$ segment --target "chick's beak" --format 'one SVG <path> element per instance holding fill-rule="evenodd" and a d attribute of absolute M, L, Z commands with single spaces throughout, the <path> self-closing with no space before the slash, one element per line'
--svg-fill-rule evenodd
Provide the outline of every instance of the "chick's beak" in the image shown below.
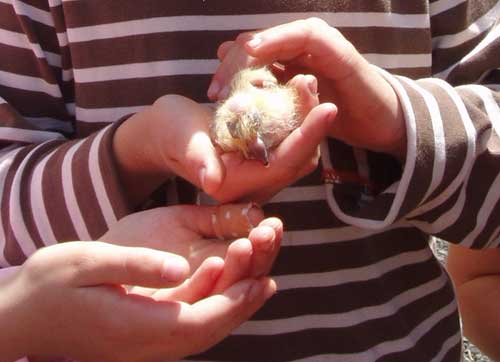
<path fill-rule="evenodd" d="M 266 147 L 264 143 L 260 137 L 256 137 L 254 141 L 248 145 L 248 156 L 252 159 L 254 159 L 260 161 L 264 166 L 268 166 L 269 164 L 268 153 Z"/>

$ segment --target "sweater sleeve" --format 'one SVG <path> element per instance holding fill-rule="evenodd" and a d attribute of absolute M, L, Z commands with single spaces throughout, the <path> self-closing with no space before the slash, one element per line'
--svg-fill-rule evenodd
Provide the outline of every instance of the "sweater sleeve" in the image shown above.
<path fill-rule="evenodd" d="M 3 252 L 0 259 L 0 266 L 19 265 L 38 248 L 62 241 L 75 240 L 92 240 L 98 238 L 118 219 L 130 211 L 122 191 L 112 151 L 112 138 L 118 123 L 109 126 L 83 139 L 69 141 L 60 134 L 43 131 L 28 130 L 15 127 L 0 127 L 0 138 L 7 146 L 2 151 L 0 158 L 0 189 L 2 193 L 1 203 L 0 246 Z M 15 117 L 16 113 L 6 102 L 0 105 L 0 121 Z"/>
<path fill-rule="evenodd" d="M 48 2 L 0 2 L 0 209 L 0 268 L 20 264 L 38 248 L 67 240 L 90 240 L 100 236 L 118 219 L 129 212 L 129 206 L 124 198 L 112 149 L 113 135 L 118 123 L 106 127 L 83 138 L 75 125 L 74 86 L 71 60 L 61 6 L 50 7 Z"/>
<path fill-rule="evenodd" d="M 400 179 L 357 209 L 347 210 L 332 192 L 329 201 L 334 211 L 344 222 L 366 228 L 379 229 L 390 227 L 396 223 L 419 227 L 424 232 L 473 248 L 498 247 L 500 243 L 500 76 L 500 2 L 480 2 L 465 1 L 457 8 L 431 10 L 442 24 L 444 18 L 452 15 L 457 19 L 466 19 L 455 28 L 439 29 L 433 42 L 433 61 L 438 67 L 433 78 L 415 80 L 390 74 L 382 70 L 380 72 L 396 91 L 404 111 L 407 131 L 407 153 Z M 458 17 L 459 12 L 465 12 L 471 16 Z"/>

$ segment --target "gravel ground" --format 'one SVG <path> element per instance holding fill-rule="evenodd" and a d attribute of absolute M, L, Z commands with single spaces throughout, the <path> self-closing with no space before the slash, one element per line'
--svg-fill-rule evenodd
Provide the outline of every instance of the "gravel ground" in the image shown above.
<path fill-rule="evenodd" d="M 479 349 L 466 339 L 464 339 L 463 348 L 464 351 L 463 362 L 494 362 L 486 356 L 481 353 Z M 434 252 L 440 261 L 444 263 L 447 253 L 448 248 L 446 242 L 436 238 L 435 243 Z"/>

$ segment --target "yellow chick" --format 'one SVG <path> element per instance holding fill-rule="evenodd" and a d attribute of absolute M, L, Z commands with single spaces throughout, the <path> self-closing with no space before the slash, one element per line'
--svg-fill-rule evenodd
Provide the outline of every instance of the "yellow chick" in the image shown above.
<path fill-rule="evenodd" d="M 241 152 L 245 158 L 260 160 L 264 165 L 268 165 L 268 151 L 279 144 L 288 134 L 300 125 L 297 109 L 297 94 L 295 89 L 289 86 L 278 84 L 277 80 L 270 70 L 264 67 L 243 69 L 236 74 L 230 84 L 230 93 L 228 98 L 217 107 L 211 129 L 212 140 L 221 147 L 224 152 Z"/>

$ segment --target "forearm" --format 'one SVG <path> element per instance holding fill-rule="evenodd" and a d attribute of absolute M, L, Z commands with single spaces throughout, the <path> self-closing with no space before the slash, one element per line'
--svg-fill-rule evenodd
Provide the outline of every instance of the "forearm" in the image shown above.
<path fill-rule="evenodd" d="M 131 205 L 136 206 L 142 202 L 171 175 L 166 171 L 161 169 L 161 165 L 154 162 L 155 156 L 150 142 L 144 142 L 148 139 L 145 119 L 149 110 L 147 108 L 145 111 L 135 114 L 121 124 L 116 131 L 113 140 L 113 150 L 123 188 Z"/>
<path fill-rule="evenodd" d="M 487 355 L 494 360 L 500 360 L 500 314 L 498 313 L 500 304 L 500 275 L 488 275 L 473 279 L 462 284 L 456 288 L 463 324 L 464 334 Z"/>

